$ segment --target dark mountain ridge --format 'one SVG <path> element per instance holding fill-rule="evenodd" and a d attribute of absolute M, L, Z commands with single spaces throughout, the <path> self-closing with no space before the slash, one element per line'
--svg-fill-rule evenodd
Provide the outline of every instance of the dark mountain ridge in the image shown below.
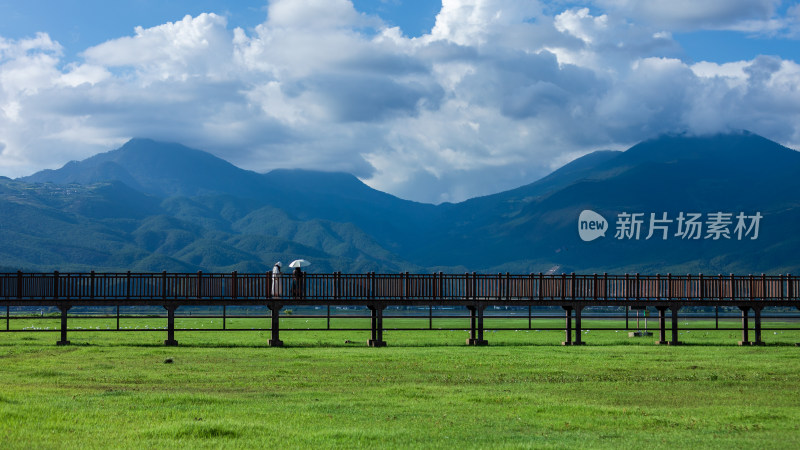
<path fill-rule="evenodd" d="M 80 162 L 71 162 L 59 169 L 42 171 L 18 180 L 30 183 L 80 184 L 85 185 L 113 180 L 118 181 L 144 193 L 163 198 L 176 197 L 194 197 L 206 195 L 224 195 L 244 199 L 254 199 L 261 206 L 269 205 L 279 208 L 299 220 L 318 218 L 340 222 L 364 223 L 367 231 L 391 243 L 394 237 L 405 232 L 409 221 L 419 221 L 424 217 L 437 214 L 435 206 L 400 199 L 367 186 L 351 174 L 281 169 L 262 174 L 239 168 L 211 154 L 176 144 L 136 138 L 131 140 L 119 149 L 96 155 Z"/>
<path fill-rule="evenodd" d="M 748 132 L 701 137 L 666 135 L 637 144 L 624 152 L 600 151 L 579 158 L 538 181 L 516 189 L 455 204 L 431 205 L 403 200 L 370 188 L 350 174 L 278 169 L 264 175 L 241 169 L 202 151 L 136 138 L 122 148 L 13 181 L 0 179 L 0 199 L 16 214 L 31 220 L 38 214 L 48 217 L 42 228 L 58 228 L 51 238 L 16 226 L 5 238 L 17 242 L 17 251 L 0 253 L 0 265 L 50 269 L 54 267 L 154 267 L 159 264 L 184 270 L 267 270 L 275 260 L 305 257 L 315 260 L 314 271 L 393 271 L 463 270 L 537 272 L 557 265 L 565 270 L 723 270 L 782 271 L 800 268 L 794 257 L 800 246 L 794 231 L 800 219 L 800 153 Z M 616 215 L 625 211 L 677 215 L 681 212 L 763 213 L 762 234 L 758 241 L 619 240 L 613 238 Z M 583 209 L 595 210 L 609 220 L 608 236 L 590 243 L 579 240 L 576 220 Z M 63 237 L 77 234 L 81 226 L 91 230 L 68 244 L 78 249 L 62 257 L 36 257 L 42 247 L 56 248 Z M 75 190 L 71 200 L 47 200 L 46 191 Z"/>

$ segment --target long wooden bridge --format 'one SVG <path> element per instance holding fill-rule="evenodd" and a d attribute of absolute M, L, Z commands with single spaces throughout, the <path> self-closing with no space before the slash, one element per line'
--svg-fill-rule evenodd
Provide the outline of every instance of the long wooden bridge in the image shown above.
<path fill-rule="evenodd" d="M 470 311 L 470 335 L 467 345 L 485 345 L 483 319 L 486 306 L 559 306 L 565 311 L 565 345 L 582 345 L 582 310 L 589 306 L 619 306 L 637 309 L 652 307 L 658 310 L 659 344 L 678 345 L 678 313 L 681 308 L 692 306 L 737 306 L 742 312 L 742 345 L 763 345 L 761 337 L 761 310 L 766 307 L 779 306 L 800 308 L 800 277 L 789 275 L 768 276 L 704 275 L 586 275 L 502 274 L 490 275 L 473 273 L 457 274 L 344 274 L 340 273 L 324 274 L 302 273 L 298 276 L 287 274 L 274 278 L 271 273 L 248 274 L 230 273 L 58 273 L 17 273 L 0 273 L 0 306 L 54 306 L 61 311 L 60 345 L 67 345 L 67 313 L 72 306 L 149 305 L 163 306 L 167 312 L 167 345 L 176 345 L 174 321 L 176 308 L 187 305 L 265 305 L 271 310 L 271 346 L 281 346 L 279 321 L 281 308 L 293 305 L 366 305 L 371 312 L 371 346 L 383 346 L 383 311 L 388 306 L 464 306 Z M 749 340 L 749 312 L 753 311 L 754 339 Z M 668 310 L 671 315 L 671 337 L 667 339 L 666 325 Z"/>

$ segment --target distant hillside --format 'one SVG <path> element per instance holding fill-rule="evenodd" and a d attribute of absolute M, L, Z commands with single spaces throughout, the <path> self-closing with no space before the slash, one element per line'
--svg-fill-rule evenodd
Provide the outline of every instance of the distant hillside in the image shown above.
<path fill-rule="evenodd" d="M 280 169 L 266 174 L 242 170 L 210 154 L 178 145 L 137 138 L 115 150 L 16 180 L 0 178 L 0 243 L 0 266 L 39 270 L 89 270 L 266 271 L 278 260 L 309 259 L 317 272 L 481 271 L 540 272 L 557 266 L 559 271 L 754 273 L 798 272 L 800 243 L 795 231 L 800 220 L 800 154 L 757 135 L 744 132 L 706 137 L 664 136 L 641 143 L 624 152 L 593 152 L 524 187 L 455 204 L 432 205 L 406 201 L 370 188 L 349 174 Z M 759 239 L 684 239 L 675 235 L 680 213 L 702 213 L 704 222 L 714 212 L 761 214 Z M 596 211 L 608 221 L 607 236 L 585 243 L 578 235 L 578 215 L 585 209 Z M 622 213 L 641 213 L 644 221 L 641 239 L 615 239 L 616 225 Z M 646 239 L 651 214 L 668 214 L 669 239 Z"/>
<path fill-rule="evenodd" d="M 510 261 L 548 260 L 574 270 L 651 271 L 775 272 L 794 270 L 800 265 L 792 255 L 800 248 L 796 230 L 800 217 L 800 154 L 756 135 L 742 133 L 709 137 L 666 136 L 639 144 L 582 173 L 582 178 L 530 201 L 516 205 L 507 204 L 506 210 L 477 232 L 490 237 L 484 241 L 486 252 L 502 249 L 504 255 L 496 254 Z M 651 214 L 666 214 L 675 221 L 680 212 L 763 214 L 759 239 L 755 241 L 675 239 L 676 223 L 672 222 L 671 237 L 666 240 L 645 240 L 648 229 L 639 241 L 613 239 L 617 215 L 624 212 Z M 577 231 L 577 217 L 583 209 L 593 210 L 606 216 L 611 228 L 606 238 L 591 242 L 580 241 Z M 460 264 L 472 255 L 456 255 Z M 508 242 L 518 242 L 518 247 L 508 246 Z"/>
<path fill-rule="evenodd" d="M 177 144 L 156 142 L 148 139 L 133 139 L 118 149 L 97 155 L 80 162 L 73 161 L 56 170 L 45 170 L 18 180 L 30 183 L 81 184 L 85 185 L 116 180 L 144 193 L 160 197 L 181 196 L 193 196 L 211 193 L 225 193 L 241 197 L 258 196 L 270 187 L 264 177 L 254 172 L 239 169 L 231 164 L 208 153 L 193 149 Z"/>

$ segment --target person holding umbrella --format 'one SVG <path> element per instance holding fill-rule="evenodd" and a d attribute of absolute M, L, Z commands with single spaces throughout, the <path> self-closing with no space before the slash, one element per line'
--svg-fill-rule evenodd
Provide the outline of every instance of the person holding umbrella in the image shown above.
<path fill-rule="evenodd" d="M 303 259 L 299 259 L 291 262 L 289 266 L 294 269 L 292 274 L 293 278 L 292 285 L 292 294 L 294 298 L 303 298 L 305 290 L 303 272 L 301 271 L 301 267 L 305 267 L 310 265 L 309 261 Z"/>

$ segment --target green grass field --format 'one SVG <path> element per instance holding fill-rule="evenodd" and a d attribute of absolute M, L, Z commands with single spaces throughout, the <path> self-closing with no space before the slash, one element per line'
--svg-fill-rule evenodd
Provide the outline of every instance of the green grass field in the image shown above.
<path fill-rule="evenodd" d="M 496 322 L 504 327 L 520 325 L 519 331 L 486 331 L 489 347 L 465 347 L 467 320 L 434 319 L 434 326 L 461 328 L 451 331 L 384 331 L 387 348 L 367 348 L 368 331 L 282 331 L 285 348 L 267 348 L 268 331 L 177 331 L 178 348 L 162 347 L 167 331 L 124 332 L 70 331 L 71 346 L 57 348 L 58 332 L 0 333 L 0 440 L 2 448 L 187 447 L 516 447 L 797 448 L 800 444 L 800 352 L 800 331 L 764 330 L 765 347 L 737 347 L 742 332 L 686 330 L 681 335 L 682 347 L 654 346 L 652 338 L 629 338 L 618 321 L 585 321 L 585 347 L 561 347 L 564 332 L 527 330 L 527 320 Z M 57 329 L 57 319 L 14 319 L 11 328 Z M 116 328 L 115 319 L 70 319 L 70 328 Z M 121 328 L 163 328 L 166 319 L 122 319 Z M 177 327 L 219 328 L 219 319 L 176 319 Z M 228 328 L 268 328 L 268 319 L 228 319 Z M 288 319 L 283 326 L 317 328 L 326 326 L 324 319 Z M 386 319 L 385 327 L 427 326 L 427 319 Z M 334 326 L 368 328 L 368 319 L 335 319 Z M 534 327 L 560 327 L 562 321 L 536 320 Z M 701 321 L 682 321 L 681 327 L 709 325 Z M 591 330 L 592 325 L 612 328 L 616 323 L 618 330 Z M 767 327 L 781 328 L 786 324 L 768 323 Z"/>

